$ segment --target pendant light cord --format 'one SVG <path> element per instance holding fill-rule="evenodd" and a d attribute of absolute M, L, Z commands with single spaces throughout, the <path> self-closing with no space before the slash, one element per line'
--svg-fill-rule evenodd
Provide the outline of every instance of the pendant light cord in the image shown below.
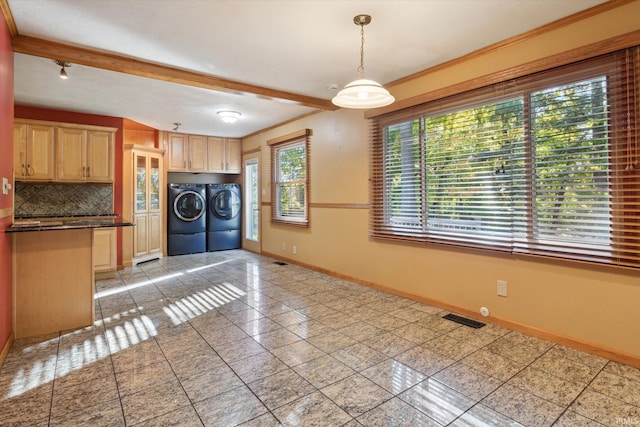
<path fill-rule="evenodd" d="M 360 60 L 360 65 L 357 70 L 361 75 L 362 76 L 364 76 L 364 23 L 360 24 L 361 28 L 361 39 Z"/>

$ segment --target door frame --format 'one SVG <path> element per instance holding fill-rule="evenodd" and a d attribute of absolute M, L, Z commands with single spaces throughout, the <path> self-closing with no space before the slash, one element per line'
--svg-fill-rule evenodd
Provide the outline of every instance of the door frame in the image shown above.
<path fill-rule="evenodd" d="M 243 152 L 242 161 L 243 193 L 242 196 L 243 200 L 242 207 L 243 205 L 242 214 L 243 216 L 242 221 L 243 225 L 242 230 L 242 248 L 257 253 L 261 253 L 262 243 L 262 212 L 261 201 L 262 197 L 261 174 L 261 152 L 260 149 L 244 153 Z M 246 225 L 250 215 L 252 214 L 249 204 L 246 202 L 246 198 L 249 193 L 248 178 L 246 171 L 247 162 L 256 160 L 258 171 L 257 177 L 258 197 L 257 203 L 258 217 L 258 240 L 256 241 L 246 238 L 246 234 L 247 230 Z"/>

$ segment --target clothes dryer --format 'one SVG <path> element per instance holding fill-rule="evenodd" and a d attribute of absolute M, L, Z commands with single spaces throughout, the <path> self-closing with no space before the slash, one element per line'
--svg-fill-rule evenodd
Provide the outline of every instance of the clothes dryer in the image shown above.
<path fill-rule="evenodd" d="M 206 191 L 205 184 L 170 183 L 168 187 L 167 248 L 168 255 L 179 255 L 206 252 Z"/>
<path fill-rule="evenodd" d="M 239 184 L 230 183 L 228 184 L 207 184 L 207 251 L 214 251 L 241 248 L 241 204 L 241 190 Z"/>

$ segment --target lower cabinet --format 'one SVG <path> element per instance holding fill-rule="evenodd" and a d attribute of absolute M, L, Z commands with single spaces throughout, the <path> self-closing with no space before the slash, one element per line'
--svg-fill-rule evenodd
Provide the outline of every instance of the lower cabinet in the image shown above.
<path fill-rule="evenodd" d="M 94 228 L 93 247 L 93 260 L 95 277 L 99 279 L 114 278 L 117 267 L 117 233 L 116 228 Z"/>
<path fill-rule="evenodd" d="M 139 260 L 142 258 L 155 258 L 162 255 L 162 219 L 160 214 L 149 213 L 135 215 L 135 222 L 134 251 L 133 256 Z"/>

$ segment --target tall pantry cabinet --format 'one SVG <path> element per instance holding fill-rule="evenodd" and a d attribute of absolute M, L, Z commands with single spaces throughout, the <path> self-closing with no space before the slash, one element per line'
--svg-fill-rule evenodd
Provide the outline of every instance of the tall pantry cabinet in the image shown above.
<path fill-rule="evenodd" d="M 162 257 L 163 203 L 164 174 L 163 167 L 163 160 L 164 150 L 146 146 L 132 145 L 125 145 L 124 159 L 125 163 L 123 189 L 123 216 L 133 218 L 135 225 L 132 230 L 128 228 L 123 230 L 123 265 L 134 265 L 139 262 Z"/>

